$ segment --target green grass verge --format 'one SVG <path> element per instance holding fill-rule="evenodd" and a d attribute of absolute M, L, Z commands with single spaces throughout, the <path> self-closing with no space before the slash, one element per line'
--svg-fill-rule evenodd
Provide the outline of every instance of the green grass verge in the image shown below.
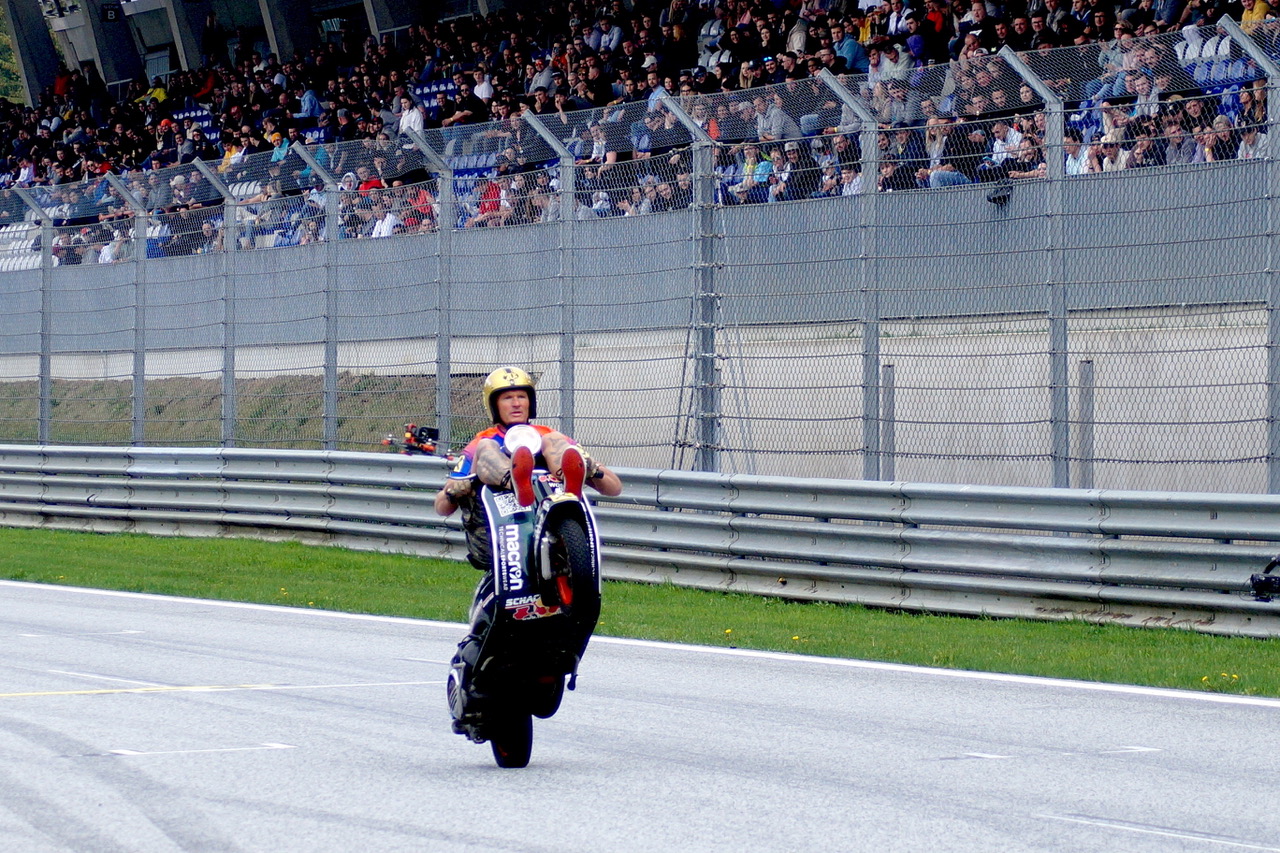
<path fill-rule="evenodd" d="M 1217 637 L 1179 630 L 905 614 L 845 605 L 813 603 L 640 584 L 608 583 L 599 634 L 978 670 L 1280 697 L 1280 640 Z M 0 577 L 37 582 L 463 622 L 478 574 L 464 563 L 243 539 L 191 539 L 0 528 Z"/>

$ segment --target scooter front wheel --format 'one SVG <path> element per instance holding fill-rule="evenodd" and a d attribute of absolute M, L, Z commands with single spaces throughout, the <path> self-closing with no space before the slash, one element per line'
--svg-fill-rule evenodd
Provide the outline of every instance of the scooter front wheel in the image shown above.
<path fill-rule="evenodd" d="M 585 529 L 577 519 L 562 519 L 555 532 L 557 543 L 551 554 L 553 582 L 550 589 L 544 589 L 544 598 L 573 610 L 580 601 L 583 608 L 591 609 L 591 600 L 598 597 L 594 588 L 594 575 L 591 557 L 591 550 Z"/>
<path fill-rule="evenodd" d="M 488 736 L 495 761 L 500 768 L 522 768 L 528 765 L 531 754 L 533 734 L 532 717 L 529 712 L 506 712 L 492 725 Z"/>

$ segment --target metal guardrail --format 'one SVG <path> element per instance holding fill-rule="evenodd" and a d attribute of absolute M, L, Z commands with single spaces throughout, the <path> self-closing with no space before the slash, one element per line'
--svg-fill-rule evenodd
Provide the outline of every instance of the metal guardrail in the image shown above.
<path fill-rule="evenodd" d="M 1280 636 L 1280 604 L 1255 595 L 1250 577 L 1268 564 L 1280 541 L 1280 496 L 1016 488 L 758 477 L 624 469 L 625 495 L 597 502 L 606 577 L 932 612 L 1181 627 L 1209 633 L 1263 637 Z M 265 450 L 0 445 L 0 524 L 191 536 L 227 535 L 298 539 L 310 543 L 461 558 L 465 548 L 459 521 L 435 516 L 431 501 L 447 470 L 442 460 L 389 454 Z"/>

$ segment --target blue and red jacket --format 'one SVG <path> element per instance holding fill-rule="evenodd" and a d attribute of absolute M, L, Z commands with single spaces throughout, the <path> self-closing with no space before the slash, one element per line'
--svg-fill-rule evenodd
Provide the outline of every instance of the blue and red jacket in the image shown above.
<path fill-rule="evenodd" d="M 477 433 L 474 437 L 462 451 L 459 459 L 450 475 L 452 478 L 466 479 L 474 476 L 473 468 L 474 458 L 479 442 L 486 439 L 492 439 L 503 445 L 508 427 L 503 425 L 495 425 Z M 533 424 L 524 424 L 534 428 L 542 437 L 556 431 L 550 427 Z"/>

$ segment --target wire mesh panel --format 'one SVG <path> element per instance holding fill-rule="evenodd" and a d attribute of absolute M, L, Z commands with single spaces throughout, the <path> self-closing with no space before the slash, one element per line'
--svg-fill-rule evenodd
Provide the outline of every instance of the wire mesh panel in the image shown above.
<path fill-rule="evenodd" d="M 1125 488 L 1250 492 L 1267 490 L 1265 455 L 1268 408 L 1266 375 L 1267 343 L 1265 311 L 1258 305 L 1174 305 L 1122 311 L 1083 312 L 1072 317 L 1071 356 L 1077 403 L 1083 396 L 1092 403 L 1087 420 L 1076 406 L 1076 465 L 1092 464 L 1098 484 L 1123 484 Z"/>
<path fill-rule="evenodd" d="M 145 298 L 145 379 L 144 442 L 151 445 L 202 446 L 221 443 L 222 431 L 224 344 L 226 327 L 228 282 L 224 271 L 231 271 L 227 254 L 209 255 L 199 254 L 146 261 Z"/>
<path fill-rule="evenodd" d="M 430 230 L 432 217 L 415 206 L 431 209 L 430 202 L 419 199 L 410 186 L 402 200 L 420 214 L 419 219 L 402 207 L 394 213 L 415 233 L 328 244 L 330 275 L 336 289 L 338 338 L 336 372 L 338 443 L 342 449 L 375 450 L 384 435 L 398 433 L 405 423 L 436 424 L 436 335 L 441 322 L 439 240 Z M 372 300 L 363 271 L 369 257 L 395 258 L 381 268 L 385 285 Z M 435 188 L 422 185 L 424 192 Z"/>
<path fill-rule="evenodd" d="M 1050 341 L 1044 316 L 1002 316 L 964 318 L 928 318 L 888 321 L 881 325 L 880 363 L 894 370 L 894 409 L 882 413 L 881 430 L 892 424 L 894 434 L 893 453 L 895 478 L 909 480 L 923 476 L 938 482 L 1004 482 L 1040 486 L 1049 481 L 1049 355 Z M 994 287 L 992 297 L 1008 291 L 1003 287 Z"/>
<path fill-rule="evenodd" d="M 86 278 L 80 266 L 59 266 L 52 270 L 48 345 L 55 377 L 51 384 L 50 440 L 60 443 L 88 444 L 103 443 L 112 444 L 129 443 L 131 432 L 132 363 L 138 294 L 134 264 L 130 262 L 133 235 L 122 221 L 91 228 L 85 236 L 77 226 L 55 229 L 59 241 L 75 229 L 77 238 L 84 237 L 84 262 L 93 266 L 96 274 Z"/>
<path fill-rule="evenodd" d="M 691 210 L 640 216 L 590 217 L 573 223 L 573 250 L 569 269 L 575 276 L 566 283 L 573 303 L 575 402 L 574 435 L 613 464 L 671 467 L 689 406 L 686 397 L 696 343 L 691 322 L 697 311 L 694 279 L 696 246 L 691 234 Z"/>
<path fill-rule="evenodd" d="M 0 277 L 0 301 L 5 307 L 5 320 L 0 325 L 0 363 L 3 367 L 3 380 L 0 384 L 0 439 L 13 442 L 34 442 L 38 439 L 39 403 L 41 307 L 42 299 L 41 273 L 38 269 L 30 271 L 8 271 Z"/>

